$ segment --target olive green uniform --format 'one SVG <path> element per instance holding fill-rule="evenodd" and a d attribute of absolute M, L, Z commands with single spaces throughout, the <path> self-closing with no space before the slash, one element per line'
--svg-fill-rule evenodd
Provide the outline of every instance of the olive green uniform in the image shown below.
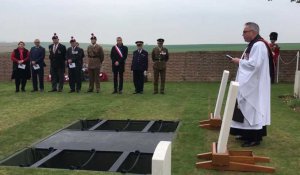
<path fill-rule="evenodd" d="M 88 56 L 88 63 L 89 81 L 89 90 L 87 91 L 93 91 L 94 89 L 94 83 L 96 86 L 96 91 L 99 92 L 100 88 L 100 81 L 99 76 L 101 65 L 104 59 L 104 53 L 103 49 L 100 45 L 96 44 L 94 45 L 92 45 L 88 46 L 87 50 Z"/>
<path fill-rule="evenodd" d="M 160 89 L 160 93 L 164 93 L 165 86 L 166 68 L 166 62 L 167 62 L 169 58 L 169 54 L 167 49 L 165 47 L 159 48 L 161 47 L 155 47 L 152 52 L 153 69 L 154 73 L 154 93 L 158 93 L 158 85 L 159 75 L 161 79 Z"/>

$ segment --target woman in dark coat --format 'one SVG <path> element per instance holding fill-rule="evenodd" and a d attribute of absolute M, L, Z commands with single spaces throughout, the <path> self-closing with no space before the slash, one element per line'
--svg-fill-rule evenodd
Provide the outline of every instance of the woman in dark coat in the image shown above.
<path fill-rule="evenodd" d="M 18 48 L 14 49 L 14 50 L 11 55 L 11 59 L 13 62 L 12 79 L 15 79 L 16 91 L 17 92 L 19 92 L 20 88 L 20 83 L 21 85 L 21 91 L 24 92 L 25 92 L 25 88 L 27 80 L 30 79 L 31 76 L 30 71 L 30 65 L 29 52 L 25 47 L 24 49 L 25 43 L 22 41 L 21 40 L 18 44 Z"/>

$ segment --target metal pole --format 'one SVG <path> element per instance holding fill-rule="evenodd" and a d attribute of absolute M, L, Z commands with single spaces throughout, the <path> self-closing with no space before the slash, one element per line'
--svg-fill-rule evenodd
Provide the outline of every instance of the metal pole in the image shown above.
<path fill-rule="evenodd" d="M 300 70 L 298 69 L 299 63 L 299 50 L 297 53 L 297 58 L 296 67 L 296 71 Z"/>

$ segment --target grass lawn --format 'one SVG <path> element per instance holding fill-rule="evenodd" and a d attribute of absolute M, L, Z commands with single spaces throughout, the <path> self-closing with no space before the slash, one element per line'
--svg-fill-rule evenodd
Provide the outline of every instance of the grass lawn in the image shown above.
<path fill-rule="evenodd" d="M 14 93 L 14 83 L 0 83 L 0 101 L 1 105 L 0 116 L 0 161 L 18 150 L 22 149 L 58 130 L 78 119 L 146 119 L 181 120 L 181 125 L 172 146 L 172 175 L 225 174 L 231 175 L 240 174 L 248 175 L 253 173 L 227 172 L 209 171 L 195 168 L 196 158 L 196 154 L 210 151 L 211 143 L 218 140 L 218 132 L 206 130 L 198 128 L 198 121 L 207 118 L 209 112 L 213 111 L 214 106 L 219 86 L 219 83 L 168 83 L 166 86 L 166 95 L 152 95 L 152 84 L 148 82 L 145 86 L 145 93 L 142 95 L 133 95 L 133 83 L 125 83 L 124 92 L 122 95 L 112 95 L 112 82 L 106 82 L 101 84 L 102 92 L 98 94 L 95 93 L 91 94 L 83 93 L 77 94 L 68 94 L 69 87 L 65 85 L 65 89 L 63 93 L 31 93 L 31 82 L 29 82 L 26 93 Z M 268 129 L 268 135 L 264 140 L 261 145 L 252 149 L 256 155 L 271 157 L 272 162 L 266 165 L 276 167 L 276 174 L 280 175 L 287 174 L 295 175 L 299 171 L 300 163 L 300 134 L 299 130 L 300 122 L 300 113 L 294 111 L 277 96 L 285 94 L 292 94 L 293 90 L 293 84 L 280 84 L 272 86 L 272 124 Z M 91 175 L 114 174 L 114 173 L 61 170 L 38 169 L 11 167 L 0 167 L 0 174 L 33 175 L 31 174 L 46 175 L 75 175 L 84 174 Z M 228 148 L 232 150 L 241 149 L 239 142 L 235 141 L 233 137 L 229 138 Z M 83 92 L 88 88 L 86 82 L 83 86 Z M 50 90 L 50 84 L 46 84 L 46 90 Z"/>

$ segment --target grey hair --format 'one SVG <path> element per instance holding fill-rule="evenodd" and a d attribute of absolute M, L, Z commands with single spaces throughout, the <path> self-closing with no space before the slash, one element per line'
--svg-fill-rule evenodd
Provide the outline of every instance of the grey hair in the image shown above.
<path fill-rule="evenodd" d="M 259 33 L 259 29 L 260 31 L 258 24 L 257 24 L 253 22 L 249 22 L 245 23 L 245 26 L 247 26 L 254 31 L 258 33 Z"/>

